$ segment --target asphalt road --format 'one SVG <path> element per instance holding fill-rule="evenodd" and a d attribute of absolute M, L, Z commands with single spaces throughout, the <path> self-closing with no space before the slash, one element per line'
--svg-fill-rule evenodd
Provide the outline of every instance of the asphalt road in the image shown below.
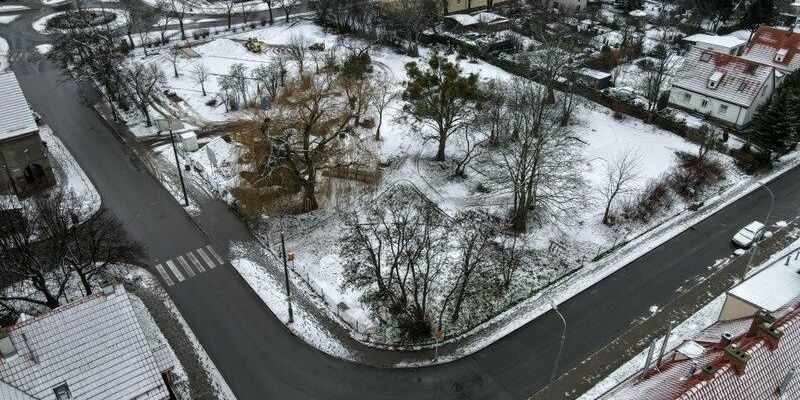
<path fill-rule="evenodd" d="M 329 357 L 294 337 L 250 289 L 229 264 L 167 288 L 170 295 L 239 399 L 521 399 L 541 389 L 549 379 L 561 331 L 561 323 L 551 311 L 470 357 L 441 366 L 394 370 L 369 367 Z M 149 262 L 155 264 L 211 243 L 207 237 L 158 182 L 145 171 L 141 170 L 93 109 L 82 105 L 81 89 L 47 61 L 28 61 L 22 58 L 12 64 L 33 109 L 40 113 L 72 152 L 101 194 L 104 203 L 125 225 L 133 237 L 148 246 Z M 667 303 L 688 280 L 707 272 L 706 267 L 733 252 L 729 239 L 738 228 L 755 219 L 762 219 L 770 202 L 765 190 L 758 190 L 664 244 L 560 306 L 569 326 L 561 367 L 565 371 L 620 334 L 635 319 L 649 314 L 649 306 Z M 794 218 L 800 207 L 800 170 L 796 169 L 769 184 L 776 196 L 774 220 Z M 0 29 L 13 48 L 30 49 L 35 42 L 14 28 Z M 213 243 L 217 248 L 226 249 L 225 243 Z"/>

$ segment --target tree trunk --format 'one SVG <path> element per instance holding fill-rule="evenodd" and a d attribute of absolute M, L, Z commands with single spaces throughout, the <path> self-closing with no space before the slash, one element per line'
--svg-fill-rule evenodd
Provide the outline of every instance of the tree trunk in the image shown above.
<path fill-rule="evenodd" d="M 383 115 L 379 116 L 378 122 L 374 139 L 377 141 L 381 141 L 382 139 L 381 134 L 382 118 L 383 120 L 382 116 Z"/>
<path fill-rule="evenodd" d="M 285 21 L 287 24 L 290 20 L 290 10 L 285 8 L 284 7 L 285 17 Z"/>
<path fill-rule="evenodd" d="M 232 12 L 231 14 L 230 10 L 227 14 L 227 29 L 230 29 L 231 27 Z"/>
<path fill-rule="evenodd" d="M 87 296 L 92 294 L 92 287 L 87 275 L 86 274 L 78 270 L 77 272 L 80 278 L 82 284 L 84 288 L 85 295 Z"/>
<path fill-rule="evenodd" d="M 146 118 L 146 127 L 148 127 L 152 126 L 152 124 L 147 106 L 148 105 L 144 105 L 142 108 L 142 111 L 144 115 Z"/>
<path fill-rule="evenodd" d="M 202 95 L 205 96 L 206 96 L 206 92 L 204 88 L 204 84 L 201 80 L 200 84 L 201 84 Z"/>
<path fill-rule="evenodd" d="M 268 4 L 269 14 L 269 21 L 270 25 L 273 25 L 274 23 L 273 13 L 272 6 L 269 2 Z"/>
<path fill-rule="evenodd" d="M 318 209 L 318 204 L 315 193 L 316 180 L 315 179 L 314 173 L 310 173 L 308 179 L 304 185 L 304 207 L 305 211 L 312 211 Z"/>
<path fill-rule="evenodd" d="M 454 307 L 454 311 L 451 318 L 451 322 L 455 322 L 459 319 L 461 306 L 463 301 L 467 283 L 468 282 L 469 274 L 465 274 L 461 283 Z"/>
<path fill-rule="evenodd" d="M 183 18 L 179 18 L 179 25 L 181 33 L 181 36 L 182 40 L 186 40 L 186 36 L 184 28 L 184 23 Z"/>
<path fill-rule="evenodd" d="M 511 229 L 516 232 L 525 232 L 527 228 L 527 222 L 528 212 L 527 208 L 525 204 L 519 203 L 513 211 L 513 215 L 511 221 Z"/>
<path fill-rule="evenodd" d="M 440 133 L 437 153 L 435 159 L 435 161 L 445 161 L 446 138 L 446 137 L 447 136 L 441 133 Z"/>
<path fill-rule="evenodd" d="M 135 44 L 134 39 L 133 41 L 132 35 L 130 31 L 128 31 L 127 34 L 130 44 L 130 48 L 133 49 L 136 47 Z"/>

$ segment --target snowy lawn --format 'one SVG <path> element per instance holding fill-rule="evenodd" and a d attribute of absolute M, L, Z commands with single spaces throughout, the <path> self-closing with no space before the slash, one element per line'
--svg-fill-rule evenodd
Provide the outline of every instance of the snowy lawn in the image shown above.
<path fill-rule="evenodd" d="M 7 41 L 2 37 L 0 37 L 0 73 L 4 72 L 10 66 L 8 57 L 10 49 Z"/>
<path fill-rule="evenodd" d="M 310 213 L 280 218 L 272 224 L 274 229 L 256 232 L 269 242 L 276 243 L 280 229 L 287 233 L 286 250 L 296 254 L 292 266 L 314 290 L 332 304 L 343 302 L 348 305 L 354 318 L 369 325 L 378 322 L 361 303 L 361 292 L 343 288 L 342 263 L 339 252 L 343 230 L 341 216 L 345 213 L 360 210 L 400 184 L 414 187 L 451 217 L 464 210 L 481 209 L 503 217 L 509 208 L 509 195 L 497 188 L 489 177 L 496 167 L 484 157 L 476 160 L 468 171 L 468 178 L 453 178 L 451 165 L 431 162 L 435 151 L 434 143 L 423 141 L 400 117 L 399 101 L 386 112 L 382 129 L 383 141 L 366 140 L 365 145 L 377 154 L 384 165 L 382 180 L 375 191 L 359 183 L 333 178 L 322 178 L 327 197 L 319 196 L 323 207 Z M 583 177 L 588 183 L 588 196 L 584 205 L 569 218 L 541 226 L 535 226 L 520 238 L 527 250 L 544 256 L 554 242 L 570 250 L 569 258 L 559 267 L 542 264 L 525 266 L 510 291 L 447 332 L 449 337 L 458 336 L 493 316 L 535 294 L 542 288 L 621 242 L 633 239 L 652 228 L 670 220 L 688 205 L 679 199 L 647 224 L 626 223 L 611 228 L 601 223 L 604 206 L 599 194 L 605 180 L 604 169 L 606 162 L 627 151 L 638 153 L 641 161 L 637 173 L 639 186 L 666 173 L 676 162 L 675 151 L 697 153 L 698 146 L 675 135 L 632 118 L 617 119 L 609 109 L 586 102 L 578 109 L 570 130 L 585 144 L 580 148 L 585 165 L 577 166 L 587 171 Z M 189 123 L 199 126 L 235 118 L 237 113 L 225 113 L 224 106 L 206 104 L 219 90 L 215 77 L 227 74 L 232 64 L 240 63 L 251 69 L 276 57 L 294 34 L 303 34 L 313 43 L 321 42 L 331 49 L 343 38 L 325 33 L 322 28 L 309 23 L 299 23 L 292 27 L 271 27 L 215 40 L 193 47 L 200 58 L 178 57 L 177 65 L 180 77 L 174 78 L 172 63 L 167 54 L 151 55 L 146 60 L 160 63 L 167 76 L 169 89 L 179 97 L 178 101 L 164 99 L 158 107 L 164 112 L 173 113 Z M 183 155 L 200 169 L 211 187 L 225 199 L 229 188 L 236 182 L 238 152 L 235 145 L 219 139 L 201 140 L 201 151 Z M 375 68 L 393 77 L 398 92 L 406 78 L 404 64 L 421 59 L 399 55 L 388 49 L 376 48 L 370 54 Z M 458 61 L 465 71 L 478 73 L 482 79 L 514 80 L 519 78 L 487 63 Z M 715 155 L 725 167 L 726 178 L 707 194 L 741 183 L 744 177 L 733 167 L 730 158 Z M 201 62 L 213 75 L 205 84 L 208 96 L 202 96 L 199 85 L 191 79 L 191 70 Z M 256 37 L 268 46 L 262 54 L 249 53 L 242 42 L 249 37 Z M 240 270 L 252 284 L 269 288 L 271 284 L 255 281 L 258 269 L 245 262 Z M 390 341 L 395 339 L 390 332 L 381 332 L 378 326 L 376 341 Z M 460 151 L 460 145 L 454 142 L 448 145 L 451 153 Z M 163 158 L 171 160 L 171 152 L 161 151 Z M 429 49 L 420 49 L 423 57 L 429 54 Z M 140 135 L 153 134 L 141 129 Z"/>

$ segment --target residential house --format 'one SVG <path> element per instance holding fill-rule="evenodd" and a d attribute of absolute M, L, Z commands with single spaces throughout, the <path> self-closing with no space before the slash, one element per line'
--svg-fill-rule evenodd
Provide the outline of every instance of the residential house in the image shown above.
<path fill-rule="evenodd" d="M 103 399 L 126 400 L 162 400 L 174 398 L 168 383 L 173 368 L 174 356 L 166 343 L 161 343 L 146 334 L 130 295 L 121 286 L 107 287 L 101 291 L 35 317 L 24 317 L 14 325 L 0 329 L 0 399 L 29 400 Z"/>
<path fill-rule="evenodd" d="M 543 0 L 543 2 L 547 8 L 557 9 L 561 11 L 570 13 L 574 12 L 578 12 L 586 10 L 587 6 L 587 0 Z"/>
<path fill-rule="evenodd" d="M 41 139 L 38 127 L 13 71 L 0 75 L 0 133 L 0 194 L 15 194 L 19 196 L 24 196 L 32 193 L 39 189 L 55 185 L 55 180 L 45 147 Z"/>
<path fill-rule="evenodd" d="M 747 40 L 741 39 L 733 35 L 720 36 L 703 34 L 696 34 L 683 38 L 684 41 L 692 45 L 703 49 L 726 54 L 738 56 L 741 55 L 747 43 Z"/>
<path fill-rule="evenodd" d="M 784 75 L 788 74 L 800 68 L 800 32 L 789 29 L 766 26 L 761 26 L 752 36 L 741 57 L 777 68 L 779 74 L 779 82 Z"/>
<path fill-rule="evenodd" d="M 759 105 L 766 101 L 776 86 L 776 75 L 774 67 L 734 56 L 693 47 L 685 58 L 685 62 L 674 77 L 669 99 L 671 105 L 698 113 L 737 127 L 743 127 L 751 121 Z"/>
<path fill-rule="evenodd" d="M 479 10 L 490 9 L 495 6 L 501 6 L 510 3 L 511 0 L 443 0 L 445 14 L 460 13 L 470 12 Z"/>
<path fill-rule="evenodd" d="M 622 399 L 655 400 L 695 400 L 800 399 L 800 377 L 795 373 L 800 363 L 800 275 L 797 270 L 800 263 L 794 261 L 794 254 L 790 254 L 791 262 L 787 263 L 785 257 L 776 261 L 729 291 L 718 321 L 665 355 L 660 364 L 656 361 L 647 365 L 646 376 L 644 363 L 639 371 L 600 397 L 601 400 Z"/>

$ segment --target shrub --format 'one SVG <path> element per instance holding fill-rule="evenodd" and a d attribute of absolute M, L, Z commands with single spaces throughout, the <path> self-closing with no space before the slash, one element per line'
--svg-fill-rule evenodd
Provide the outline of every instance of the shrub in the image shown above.
<path fill-rule="evenodd" d="M 205 104 L 210 107 L 213 107 L 217 105 L 217 101 L 216 98 L 211 98 L 213 99 L 207 100 Z"/>
<path fill-rule="evenodd" d="M 660 177 L 649 181 L 638 195 L 624 203 L 622 209 L 622 216 L 627 219 L 643 222 L 647 222 L 657 213 L 668 205 L 672 198 L 670 194 L 669 187 L 670 180 L 668 175 L 664 175 Z"/>
<path fill-rule="evenodd" d="M 749 144 L 746 144 L 739 149 L 733 149 L 728 153 L 735 159 L 736 165 L 749 174 L 753 174 L 761 170 L 771 166 L 771 157 L 769 152 L 761 151 L 754 151 Z"/>
<path fill-rule="evenodd" d="M 694 198 L 699 192 L 707 186 L 717 182 L 724 177 L 724 169 L 721 163 L 717 160 L 707 156 L 703 157 L 694 154 L 683 152 L 677 152 L 678 164 L 674 167 L 670 177 L 670 183 L 673 190 L 685 199 L 690 200 Z"/>

